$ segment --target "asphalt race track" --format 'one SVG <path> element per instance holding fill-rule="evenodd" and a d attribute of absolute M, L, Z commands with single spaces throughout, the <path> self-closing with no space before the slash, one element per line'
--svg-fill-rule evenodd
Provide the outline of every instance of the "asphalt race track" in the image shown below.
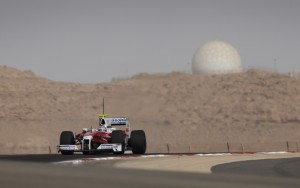
<path fill-rule="evenodd" d="M 30 155 L 0 155 L 0 160 L 5 160 L 20 161 L 46 163 L 56 162 L 70 160 L 80 159 L 84 158 L 103 157 L 111 157 L 116 156 L 111 154 L 103 155 L 86 155 L 78 154 L 70 155 L 52 154 L 32 154 Z"/>
<path fill-rule="evenodd" d="M 212 167 L 212 172 L 215 173 L 237 174 L 248 175 L 265 176 L 295 178 L 299 179 L 300 181 L 300 158 L 290 158 L 286 159 L 272 159 L 258 160 L 246 161 L 236 162 L 218 165 Z"/>
<path fill-rule="evenodd" d="M 162 187 L 207 187 L 215 188 L 220 187 L 224 188 L 229 187 L 233 188 L 242 187 L 257 187 L 266 188 L 289 187 L 300 188 L 300 181 L 295 166 L 300 164 L 299 158 L 272 160 L 265 160 L 241 162 L 220 165 L 213 167 L 213 174 L 186 173 L 178 172 L 151 171 L 143 170 L 120 169 L 105 165 L 86 165 L 80 166 L 56 165 L 49 163 L 58 161 L 92 157 L 96 156 L 72 155 L 74 156 L 50 155 L 18 155 L 16 156 L 0 156 L 0 182 L 1 188 L 38 187 L 48 188 L 73 187 L 86 187 L 90 186 L 105 187 L 126 187 L 141 187 L 145 188 Z M 262 170 L 266 172 L 262 174 L 258 174 Z M 108 161 L 98 161 L 109 164 Z M 111 155 L 106 155 L 102 157 L 113 156 Z"/>

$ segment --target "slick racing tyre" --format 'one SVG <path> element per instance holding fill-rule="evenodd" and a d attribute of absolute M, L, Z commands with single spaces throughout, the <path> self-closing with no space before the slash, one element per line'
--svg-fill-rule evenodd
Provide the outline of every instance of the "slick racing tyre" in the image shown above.
<path fill-rule="evenodd" d="M 60 136 L 60 145 L 72 145 L 76 142 L 74 140 L 74 136 L 73 132 L 69 131 L 63 131 Z M 64 155 L 71 155 L 75 152 L 73 151 L 62 151 L 60 152 Z"/>
<path fill-rule="evenodd" d="M 115 155 L 120 155 L 124 154 L 125 150 L 125 141 L 123 131 L 119 130 L 115 130 L 117 131 L 113 131 L 112 134 L 112 138 L 111 142 L 114 144 L 122 144 L 122 151 L 118 152 L 114 152 Z"/>
<path fill-rule="evenodd" d="M 131 132 L 131 136 L 130 140 L 132 149 L 132 153 L 135 154 L 145 154 L 146 150 L 146 136 L 144 131 L 142 130 L 135 130 Z"/>

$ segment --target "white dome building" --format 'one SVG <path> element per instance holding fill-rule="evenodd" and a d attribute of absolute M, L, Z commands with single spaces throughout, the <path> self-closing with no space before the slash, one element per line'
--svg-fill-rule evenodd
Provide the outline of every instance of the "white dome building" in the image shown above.
<path fill-rule="evenodd" d="M 216 41 L 211 41 L 205 44 L 196 51 L 193 57 L 192 64 L 192 73 L 195 74 L 219 74 L 234 73 L 241 72 L 242 68 L 241 67 L 241 59 L 239 54 L 235 48 L 227 42 L 215 40 Z"/>

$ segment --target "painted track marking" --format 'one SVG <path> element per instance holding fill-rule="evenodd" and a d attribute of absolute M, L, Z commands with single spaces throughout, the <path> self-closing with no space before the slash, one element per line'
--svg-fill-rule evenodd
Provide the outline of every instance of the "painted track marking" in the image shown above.
<path fill-rule="evenodd" d="M 271 155 L 286 154 L 290 152 L 281 151 L 279 152 L 261 152 L 241 153 L 208 153 L 202 154 L 204 153 L 196 154 L 164 154 L 146 155 L 130 156 L 110 157 L 106 157 L 88 158 L 84 158 L 80 159 L 63 161 L 58 162 L 54 162 L 51 164 L 60 165 L 72 165 L 76 166 L 78 165 L 82 165 L 89 162 L 96 161 L 100 161 L 117 160 L 122 159 L 141 158 L 157 158 L 173 156 L 197 156 L 201 157 L 220 156 L 226 156 L 236 154 L 234 155 L 253 154 L 258 154 Z"/>

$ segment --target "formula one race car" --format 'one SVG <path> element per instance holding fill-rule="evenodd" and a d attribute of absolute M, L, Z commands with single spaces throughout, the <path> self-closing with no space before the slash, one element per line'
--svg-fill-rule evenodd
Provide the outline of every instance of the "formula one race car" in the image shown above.
<path fill-rule="evenodd" d="M 91 129 L 83 128 L 81 133 L 75 135 L 70 131 L 63 131 L 60 136 L 60 145 L 58 145 L 58 152 L 64 155 L 71 155 L 75 152 L 81 152 L 84 154 L 91 154 L 101 152 L 111 153 L 121 155 L 127 150 L 131 150 L 133 154 L 144 154 L 146 151 L 146 136 L 144 130 L 135 130 L 130 133 L 130 124 L 127 118 L 123 117 L 109 118 L 108 119 L 106 114 L 99 114 L 99 125 L 98 129 Z"/>

